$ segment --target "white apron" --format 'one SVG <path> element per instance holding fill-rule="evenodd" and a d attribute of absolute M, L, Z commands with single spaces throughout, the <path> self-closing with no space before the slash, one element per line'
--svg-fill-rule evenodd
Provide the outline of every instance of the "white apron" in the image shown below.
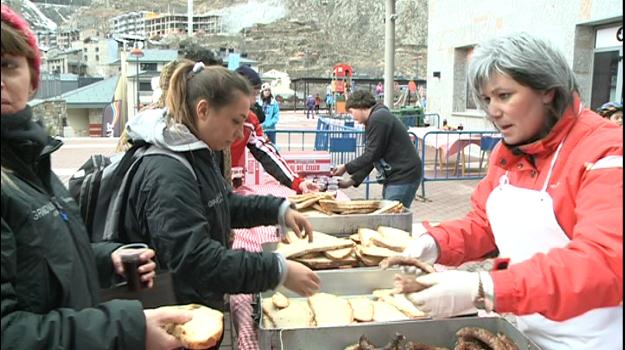
<path fill-rule="evenodd" d="M 569 238 L 558 224 L 553 208 L 553 201 L 547 190 L 553 168 L 562 147 L 561 143 L 553 157 L 544 185 L 540 191 L 516 187 L 510 184 L 507 171 L 500 179 L 500 183 L 489 196 L 486 203 L 486 211 L 501 258 L 510 258 L 510 264 L 518 263 L 531 258 L 536 253 L 546 253 L 553 248 L 565 247 L 569 242 Z M 623 349 L 623 307 L 614 307 L 595 309 L 562 322 L 552 321 L 536 313 L 517 317 L 519 329 L 544 350 L 563 349 L 580 349 L 606 350 Z"/>

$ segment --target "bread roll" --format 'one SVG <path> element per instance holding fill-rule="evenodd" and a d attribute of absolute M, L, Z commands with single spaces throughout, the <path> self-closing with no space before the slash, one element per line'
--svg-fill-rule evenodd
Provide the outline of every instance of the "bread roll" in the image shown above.
<path fill-rule="evenodd" d="M 191 312 L 193 316 L 191 320 L 183 324 L 168 324 L 165 328 L 168 332 L 180 340 L 185 348 L 195 350 L 207 349 L 215 346 L 222 336 L 223 330 L 223 313 L 205 306 L 196 304 L 187 304 L 189 305 L 166 306 L 162 308 L 174 308 L 187 310 Z"/>

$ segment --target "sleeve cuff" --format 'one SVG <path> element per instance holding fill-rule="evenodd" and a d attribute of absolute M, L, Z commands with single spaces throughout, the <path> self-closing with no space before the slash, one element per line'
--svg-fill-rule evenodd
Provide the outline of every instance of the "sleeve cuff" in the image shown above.
<path fill-rule="evenodd" d="M 296 191 L 297 194 L 301 194 L 302 192 L 300 188 L 300 184 L 305 180 L 301 177 L 297 177 L 292 181 L 291 188 L 292 190 Z"/>
<path fill-rule="evenodd" d="M 279 209 L 278 214 L 278 218 L 279 232 L 281 237 L 284 237 L 287 231 L 286 225 L 285 218 L 287 211 L 293 207 L 293 204 L 287 200 L 284 200 L 280 206 Z"/>
<path fill-rule="evenodd" d="M 279 274 L 280 276 L 278 285 L 275 287 L 282 285 L 285 281 L 287 277 L 288 271 L 287 265 L 286 262 L 286 258 L 280 253 L 274 252 L 274 253 L 278 259 Z"/>
<path fill-rule="evenodd" d="M 513 274 L 506 270 L 490 272 L 489 275 L 493 284 L 493 296 L 494 304 L 497 309 L 497 312 L 513 312 L 517 301 L 515 297 L 515 292 Z"/>
<path fill-rule="evenodd" d="M 494 295 L 494 284 L 490 273 L 486 272 L 477 272 L 481 274 L 480 275 L 484 292 L 486 309 L 489 312 L 494 311 L 495 307 L 494 300 L 495 300 Z"/>

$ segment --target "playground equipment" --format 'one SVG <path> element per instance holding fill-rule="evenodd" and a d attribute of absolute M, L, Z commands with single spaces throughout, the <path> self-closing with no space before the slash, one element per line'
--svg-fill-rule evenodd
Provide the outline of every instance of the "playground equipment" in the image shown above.
<path fill-rule="evenodd" d="M 331 112 L 333 114 L 344 114 L 347 112 L 345 108 L 345 102 L 348 96 L 350 95 L 352 87 L 352 82 L 353 70 L 351 66 L 347 64 L 338 64 L 334 66 L 332 73 L 331 92 L 333 95 L 335 103 L 332 107 Z"/>

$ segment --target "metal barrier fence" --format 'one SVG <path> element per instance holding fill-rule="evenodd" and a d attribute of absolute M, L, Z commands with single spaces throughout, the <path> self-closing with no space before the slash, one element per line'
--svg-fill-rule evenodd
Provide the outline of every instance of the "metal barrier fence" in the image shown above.
<path fill-rule="evenodd" d="M 422 170 L 423 178 L 420 186 L 421 192 L 420 198 L 426 201 L 426 182 L 433 181 L 468 180 L 482 179 L 486 173 L 490 152 L 501 139 L 500 135 L 495 131 L 443 131 L 421 128 L 411 128 L 409 132 L 422 161 Z M 344 125 L 344 121 L 331 119 L 317 122 L 319 130 L 302 129 L 292 130 L 276 130 L 277 147 L 282 151 L 326 151 L 330 153 L 332 163 L 336 165 L 344 164 L 356 158 L 364 152 L 365 144 L 365 134 L 363 128 L 356 128 Z M 370 184 L 376 182 L 367 178 L 363 183 L 366 187 L 366 198 L 369 198 Z"/>
<path fill-rule="evenodd" d="M 424 130 L 412 129 L 411 131 L 416 137 L 416 145 L 423 164 L 423 179 L 420 187 L 422 200 L 426 200 L 425 185 L 427 181 L 475 180 L 483 178 L 486 173 L 490 152 L 501 139 L 500 133 L 493 131 L 452 131 Z"/>

